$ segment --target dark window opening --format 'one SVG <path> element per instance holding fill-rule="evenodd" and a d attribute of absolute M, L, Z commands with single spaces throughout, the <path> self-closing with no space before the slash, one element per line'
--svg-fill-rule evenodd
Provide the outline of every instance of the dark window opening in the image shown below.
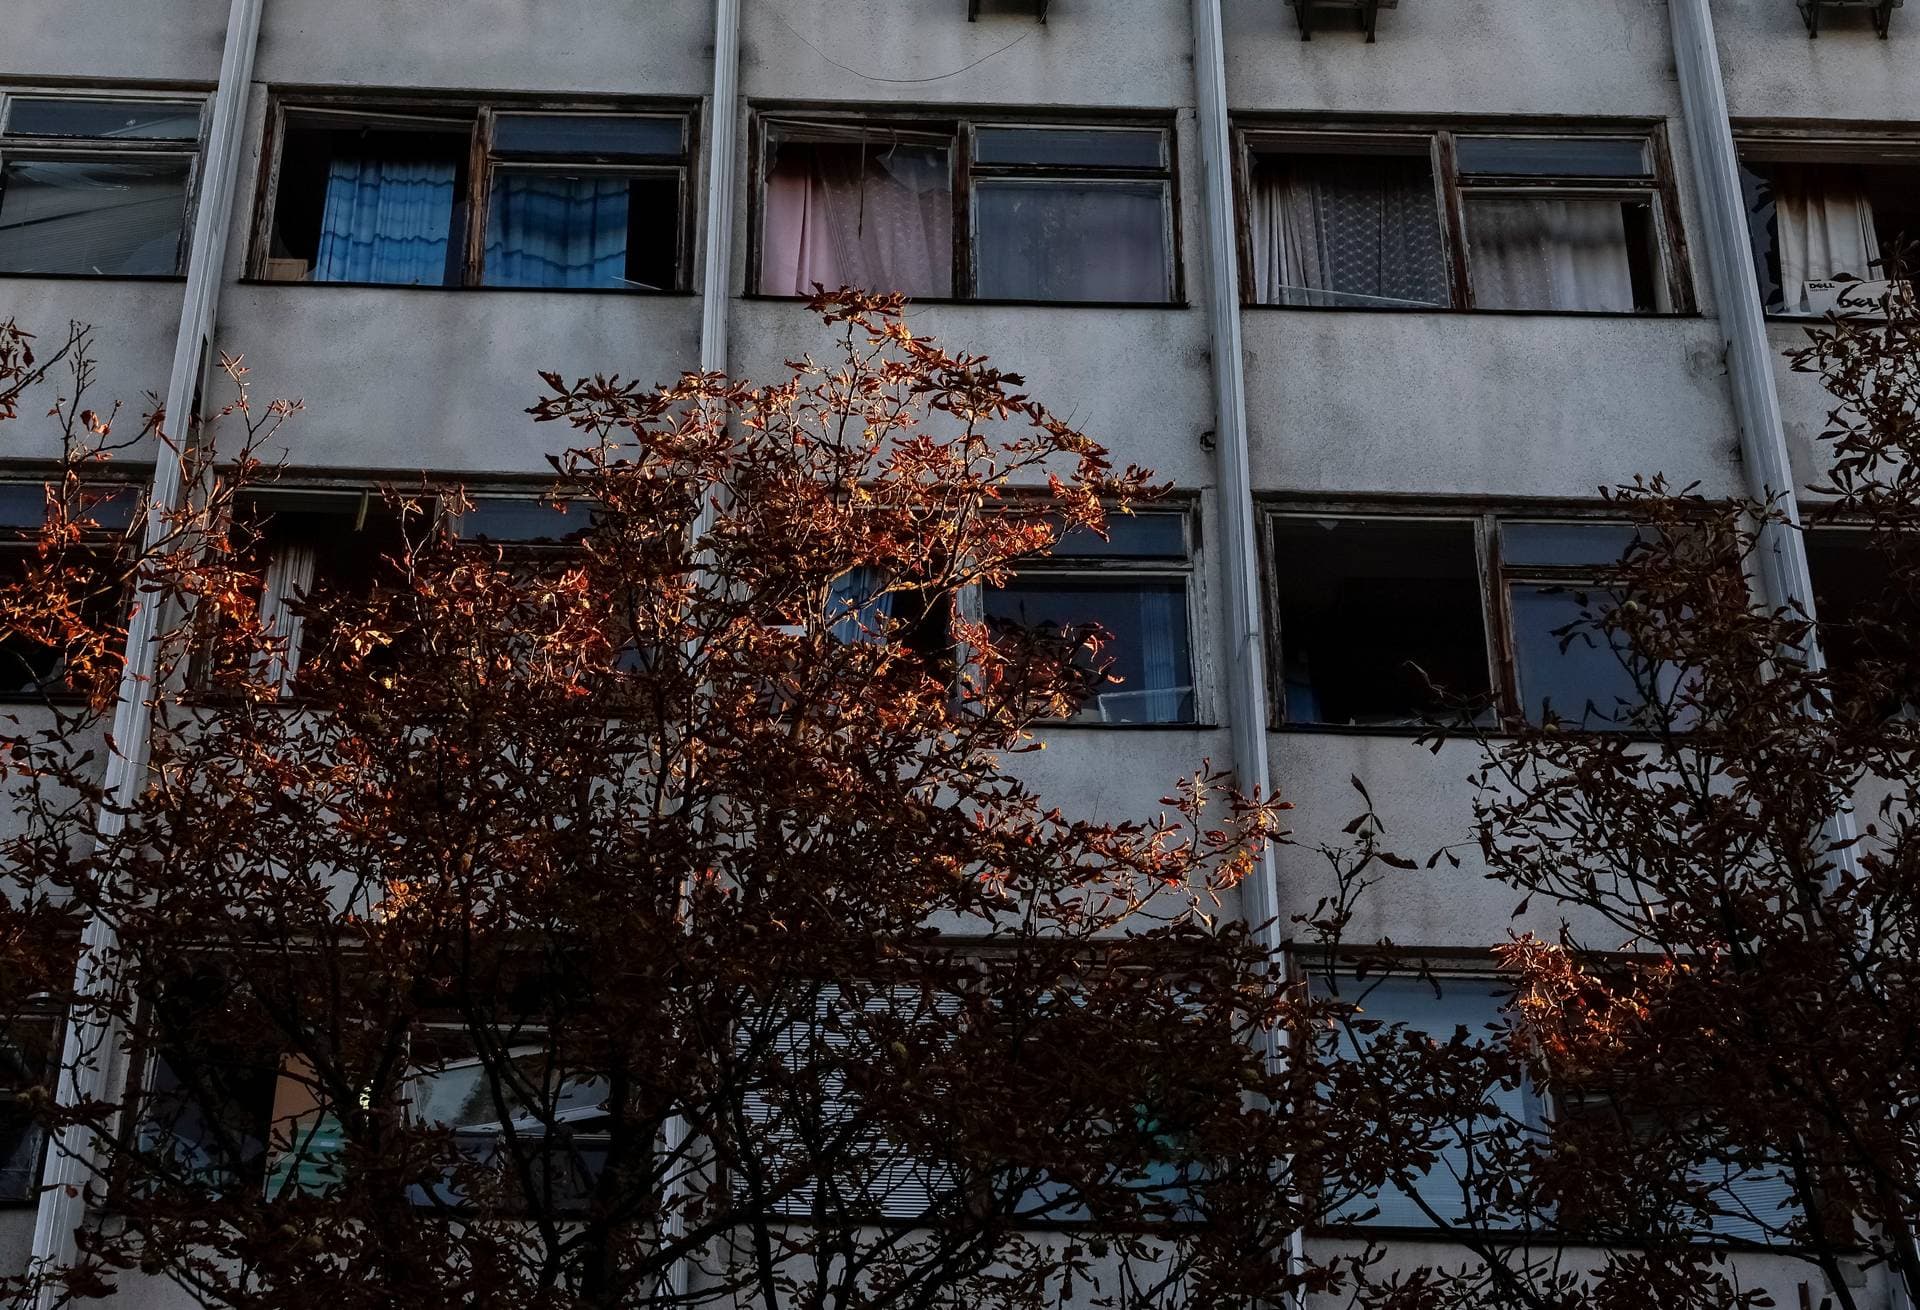
<path fill-rule="evenodd" d="M 296 119 L 288 123 L 282 145 L 270 274 L 274 279 L 414 285 L 458 285 L 464 252 L 461 248 L 470 128 L 455 124 L 399 130 L 372 126 L 335 126 L 330 120 L 305 123 Z"/>
<path fill-rule="evenodd" d="M 1755 269 L 1768 313 L 1820 316 L 1830 312 L 1872 312 L 1879 308 L 1888 272 L 1885 260 L 1909 242 L 1920 241 L 1920 162 L 1861 161 L 1803 162 L 1760 158 L 1743 160 L 1742 177 Z"/>
<path fill-rule="evenodd" d="M 1492 697 L 1473 522 L 1283 517 L 1273 520 L 1273 565 L 1277 576 L 1285 719 L 1297 723 L 1404 726 L 1484 716 L 1491 708 Z"/>
<path fill-rule="evenodd" d="M 44 1127 L 25 1095 L 33 1089 L 50 1089 L 55 1075 L 62 1032 L 54 1017 L 47 1014 L 20 1014 L 0 1023 L 0 1202 L 24 1202 L 37 1198 L 45 1137 Z"/>

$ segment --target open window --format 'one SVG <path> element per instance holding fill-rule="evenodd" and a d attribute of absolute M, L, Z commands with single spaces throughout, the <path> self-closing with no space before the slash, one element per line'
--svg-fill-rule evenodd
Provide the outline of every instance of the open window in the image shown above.
<path fill-rule="evenodd" d="M 763 295 L 798 296 L 843 285 L 936 298 L 1163 304 L 1176 300 L 1170 134 L 1166 127 L 1109 124 L 1047 125 L 990 121 L 775 119 L 765 121 L 757 289 Z"/>
<path fill-rule="evenodd" d="M 1369 726 L 1413 726 L 1462 718 L 1477 719 L 1492 709 L 1493 695 L 1473 520 L 1282 516 L 1272 518 L 1272 552 L 1282 670 L 1283 712 L 1287 723 Z"/>
<path fill-rule="evenodd" d="M 1819 143 L 1751 135 L 1740 142 L 1742 180 L 1755 268 L 1766 312 L 1794 316 L 1877 312 L 1888 289 L 1886 259 L 1908 242 L 1920 241 L 1920 144 L 1910 141 L 1832 140 Z"/>
<path fill-rule="evenodd" d="M 118 98 L 0 94 L 0 273 L 111 276 L 172 276 L 184 269 L 188 207 L 201 131 L 202 103 L 196 99 Z"/>
<path fill-rule="evenodd" d="M 489 286 L 667 291 L 684 288 L 688 122 L 685 113 L 635 113 L 453 104 L 435 107 L 292 103 L 278 107 L 273 180 L 253 274 L 269 280 L 429 286 Z"/>
<path fill-rule="evenodd" d="M 1249 300 L 1257 304 L 1355 308 L 1466 308 L 1564 312 L 1671 313 L 1690 307 L 1663 153 L 1656 133 L 1484 133 L 1462 129 L 1315 131 L 1249 127 L 1243 131 Z"/>
<path fill-rule="evenodd" d="M 1084 643 L 1073 659 L 1087 686 L 1076 722 L 1177 725 L 1196 719 L 1191 587 L 1193 566 L 1188 540 L 1189 520 L 1186 514 L 1157 511 L 1109 517 L 1107 541 L 1085 530 L 1065 533 L 1050 554 L 1023 565 L 1005 587 L 985 590 L 980 601 L 987 626 L 1017 640 L 1098 642 L 1097 649 Z"/>
<path fill-rule="evenodd" d="M 51 1009 L 42 1010 L 29 1001 L 0 1022 L 0 1204 L 27 1202 L 37 1200 L 46 1135 L 39 1117 L 32 1108 L 30 1093 L 35 1089 L 50 1089 L 56 1074 L 62 1031 L 56 1015 Z"/>

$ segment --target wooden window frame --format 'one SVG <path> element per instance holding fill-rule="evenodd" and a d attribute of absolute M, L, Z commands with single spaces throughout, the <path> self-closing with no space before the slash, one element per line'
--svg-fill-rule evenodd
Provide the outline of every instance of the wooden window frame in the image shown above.
<path fill-rule="evenodd" d="M 386 93 L 289 92 L 274 95 L 269 103 L 245 271 L 245 282 L 265 283 L 278 202 L 288 119 L 337 117 L 343 124 L 466 127 L 469 137 L 465 192 L 457 201 L 464 206 L 464 229 L 450 237 L 461 245 L 460 279 L 448 284 L 414 284 L 302 281 L 298 285 L 377 287 L 388 289 L 535 291 L 557 294 L 689 295 L 694 261 L 695 169 L 702 149 L 699 107 L 684 100 L 452 98 Z M 673 175 L 678 179 L 678 232 L 673 253 L 674 285 L 660 290 L 636 287 L 512 287 L 484 284 L 484 255 L 492 178 L 499 167 L 530 171 L 549 169 L 639 178 Z M 563 152 L 501 156 L 494 148 L 495 121 L 502 114 L 680 120 L 682 148 L 678 156 L 649 156 L 617 161 Z"/>
<path fill-rule="evenodd" d="M 766 187 L 779 141 L 829 140 L 838 132 L 917 138 L 927 144 L 943 139 L 950 152 L 954 243 L 952 293 L 946 297 L 917 297 L 916 303 L 968 303 L 1096 308 L 1161 309 L 1186 306 L 1182 253 L 1178 130 L 1171 114 L 1106 116 L 1066 113 L 977 113 L 875 107 L 869 111 L 797 106 L 757 109 L 751 119 L 750 153 L 753 160 L 747 240 L 747 285 L 751 296 L 789 301 L 799 298 L 763 292 L 760 283 L 767 212 Z M 1021 297 L 983 298 L 976 295 L 976 255 L 973 178 L 979 177 L 1039 180 L 1158 181 L 1165 187 L 1164 237 L 1166 242 L 1168 299 L 1160 301 L 1079 301 Z M 975 161 L 975 137 L 979 128 L 1128 130 L 1160 132 L 1163 162 L 1156 168 L 1111 166 L 984 164 Z"/>
<path fill-rule="evenodd" d="M 1268 621 L 1265 626 L 1269 728 L 1273 730 L 1351 735 L 1418 736 L 1429 729 L 1417 727 L 1289 722 L 1285 715 L 1284 683 L 1277 673 L 1284 668 L 1284 635 L 1280 629 L 1280 571 L 1287 563 L 1277 557 L 1272 524 L 1279 519 L 1322 519 L 1467 523 L 1473 525 L 1481 611 L 1494 720 L 1486 730 L 1502 734 L 1528 722 L 1520 695 L 1509 592 L 1511 583 L 1594 584 L 1605 566 L 1506 565 L 1501 556 L 1501 525 L 1521 523 L 1548 523 L 1566 525 L 1624 526 L 1632 522 L 1616 509 L 1590 503 L 1498 506 L 1455 502 L 1334 499 L 1314 500 L 1261 501 L 1255 506 L 1261 527 L 1257 540 Z"/>
<path fill-rule="evenodd" d="M 61 88 L 14 87 L 0 87 L 0 166 L 13 157 L 52 162 L 71 160 L 122 163 L 150 160 L 186 160 L 187 170 L 180 233 L 176 246 L 174 272 L 162 274 L 16 273 L 0 270 L 0 278 L 176 281 L 185 277 L 202 180 L 209 98 L 198 92 L 137 90 L 127 91 L 79 91 Z M 193 140 L 24 135 L 13 135 L 7 128 L 15 100 L 51 100 L 80 103 L 110 103 L 139 102 L 198 106 L 199 126 Z"/>
<path fill-rule="evenodd" d="M 1677 317 L 1697 314 L 1665 120 L 1574 121 L 1528 119 L 1370 120 L 1300 120 L 1247 118 L 1233 123 L 1237 243 L 1244 308 L 1327 308 L 1271 305 L 1252 299 L 1251 189 L 1256 158 L 1262 153 L 1279 153 L 1286 147 L 1338 155 L 1344 143 L 1354 152 L 1426 146 L 1453 304 L 1422 310 L 1385 306 L 1340 306 L 1372 312 L 1461 312 L 1613 317 Z M 1655 281 L 1664 290 L 1669 308 L 1648 310 L 1482 309 L 1474 304 L 1463 201 L 1472 192 L 1541 192 L 1577 198 L 1647 197 L 1651 208 L 1656 260 Z M 1461 174 L 1456 143 L 1461 137 L 1519 139 L 1635 138 L 1645 142 L 1648 173 L 1641 177 L 1604 177 L 1569 174 Z"/>

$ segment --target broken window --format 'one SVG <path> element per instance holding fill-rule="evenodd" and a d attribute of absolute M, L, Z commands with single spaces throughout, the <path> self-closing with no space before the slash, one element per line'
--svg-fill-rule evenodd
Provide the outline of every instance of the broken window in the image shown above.
<path fill-rule="evenodd" d="M 1687 308 L 1667 180 L 1656 166 L 1656 143 L 1646 135 L 1483 135 L 1447 130 L 1331 133 L 1249 129 L 1246 165 L 1250 296 L 1253 303 L 1370 308 L 1439 307 L 1551 311 L 1666 313 Z"/>
<path fill-rule="evenodd" d="M 269 280 L 446 286 L 478 285 L 578 289 L 680 290 L 688 145 L 685 115 L 579 111 L 549 112 L 480 106 L 387 110 L 300 105 L 282 108 L 267 247 L 258 256 L 256 274 Z"/>
<path fill-rule="evenodd" d="M 119 99 L 0 95 L 0 273 L 114 276 L 176 275 L 184 268 L 188 199 L 200 134 L 201 104 L 198 100 Z"/>
<path fill-rule="evenodd" d="M 1107 541 L 1084 529 L 1064 534 L 1050 554 L 1023 565 L 1006 586 L 983 592 L 982 611 L 988 627 L 1013 639 L 1079 643 L 1071 658 L 1086 685 L 1076 721 L 1112 723 L 1193 723 L 1196 713 L 1189 593 L 1192 565 L 1186 538 L 1187 516 L 1175 513 L 1151 512 L 1109 517 Z"/>
<path fill-rule="evenodd" d="M 1289 723 L 1370 726 L 1410 726 L 1483 715 L 1491 706 L 1492 696 L 1474 521 L 1276 516 L 1272 522 L 1284 717 Z"/>
<path fill-rule="evenodd" d="M 1819 316 L 1831 312 L 1873 312 L 1880 307 L 1887 275 L 1884 260 L 1905 242 L 1920 239 L 1920 157 L 1910 144 L 1831 141 L 1822 145 L 1748 139 L 1741 144 L 1742 181 L 1756 274 L 1767 313 Z"/>
<path fill-rule="evenodd" d="M 759 292 L 772 295 L 804 295 L 845 285 L 917 296 L 1062 302 L 1167 303 L 1175 299 L 1170 136 L 1164 127 L 1018 125 L 970 121 L 877 123 L 769 120 L 760 217 Z"/>

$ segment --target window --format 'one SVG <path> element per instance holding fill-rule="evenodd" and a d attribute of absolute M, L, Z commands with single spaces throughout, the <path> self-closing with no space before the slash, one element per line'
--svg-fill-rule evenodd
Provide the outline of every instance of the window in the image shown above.
<path fill-rule="evenodd" d="M 285 643 L 267 669 L 267 677 L 291 693 L 305 658 L 325 646 L 326 634 L 310 626 L 302 602 L 324 594 L 365 596 L 377 581 L 383 560 L 395 556 L 402 545 L 399 519 L 371 492 L 287 491 L 258 493 L 239 507 L 241 545 L 249 551 L 259 575 L 259 613 L 264 628 Z"/>
<path fill-rule="evenodd" d="M 1887 274 L 1880 261 L 1907 240 L 1920 239 L 1920 150 L 1912 143 L 1832 142 L 1821 144 L 1750 139 L 1741 142 L 1742 179 L 1757 278 L 1767 313 L 1820 316 L 1835 310 L 1873 311 L 1879 307 Z M 1862 280 L 1869 286 L 1849 287 Z"/>
<path fill-rule="evenodd" d="M 1492 685 L 1483 617 L 1474 524 L 1471 520 L 1363 519 L 1280 516 L 1273 520 L 1273 545 L 1285 717 L 1289 722 L 1384 726 L 1416 725 L 1466 714 L 1474 718 L 1491 706 Z"/>
<path fill-rule="evenodd" d="M 505 553 L 520 555 L 566 554 L 577 550 L 592 525 L 591 507 L 583 502 L 560 503 L 531 496 L 474 495 L 468 510 L 460 518 L 457 531 L 461 539 L 496 545 Z"/>
<path fill-rule="evenodd" d="M 385 109 L 303 104 L 280 106 L 274 182 L 253 273 L 269 280 L 444 286 L 487 286 L 670 291 L 684 287 L 688 119 L 684 113 L 622 113 L 582 110 L 548 111 L 488 105 Z"/>
<path fill-rule="evenodd" d="M 275 1053 L 260 1044 L 262 1017 L 219 970 L 211 968 L 170 978 L 152 1006 L 148 1019 L 145 1075 L 135 1089 L 134 1146 L 141 1160 L 140 1185 L 150 1191 L 166 1186 L 202 1187 L 216 1193 L 259 1185 L 266 1164 L 275 1075 Z"/>
<path fill-rule="evenodd" d="M 62 1031 L 53 1013 L 36 1012 L 30 1003 L 0 1022 L 0 1204 L 35 1200 L 38 1194 L 45 1133 L 37 1116 L 22 1099 L 30 1089 L 50 1087 L 55 1072 Z"/>
<path fill-rule="evenodd" d="M 1620 604 L 1607 579 L 1637 535 L 1632 525 L 1585 518 L 1526 520 L 1498 515 L 1400 516 L 1291 511 L 1272 515 L 1270 573 L 1281 670 L 1279 708 L 1287 723 L 1383 727 L 1505 720 L 1547 721 L 1591 731 L 1655 728 L 1665 706 L 1678 730 L 1689 726 L 1688 712 L 1671 701 L 1682 685 L 1678 669 L 1651 666 L 1616 636 L 1608 641 L 1585 624 Z M 1657 707 L 1648 709 L 1640 692 L 1653 691 Z"/>
<path fill-rule="evenodd" d="M 1109 517 L 1107 541 L 1083 530 L 1063 534 L 1050 555 L 1023 566 L 1004 588 L 986 590 L 981 599 L 984 622 L 997 633 L 1016 639 L 1081 641 L 1098 631 L 1098 649 L 1077 652 L 1075 665 L 1085 677 L 1086 695 L 1075 718 L 1081 722 L 1156 724 L 1191 723 L 1196 716 L 1189 591 L 1193 568 L 1187 538 L 1189 517 L 1180 513 L 1150 512 Z"/>
<path fill-rule="evenodd" d="M 1543 1102 L 1528 1082 L 1493 1081 L 1480 1091 L 1497 1113 L 1438 1127 L 1448 1138 L 1433 1166 L 1403 1189 L 1390 1186 L 1374 1197 L 1331 1198 L 1328 1222 L 1396 1227 L 1431 1227 L 1427 1208 L 1448 1225 L 1488 1226 L 1502 1218 L 1491 1212 L 1500 1179 L 1492 1176 L 1507 1162 L 1493 1140 L 1540 1129 L 1545 1119 Z M 1368 1035 L 1344 1025 L 1336 1038 L 1336 1059 L 1364 1058 L 1374 1043 L 1391 1039 L 1394 1031 L 1440 1044 L 1456 1041 L 1496 1046 L 1501 1042 L 1510 987 L 1494 978 L 1462 975 L 1398 973 L 1345 976 L 1335 968 L 1315 972 L 1311 982 L 1330 995 L 1347 999 L 1361 1012 L 1355 1017 L 1384 1025 Z"/>
<path fill-rule="evenodd" d="M 775 119 L 765 122 L 758 286 L 762 294 L 792 296 L 848 285 L 921 297 L 1068 302 L 1169 303 L 1177 299 L 1170 134 L 1165 127 L 916 121 L 893 124 Z"/>
<path fill-rule="evenodd" d="M 202 106 L 198 100 L 64 97 L 0 94 L 0 273 L 112 276 L 171 276 L 183 271 L 187 236 L 186 217 L 200 133 Z"/>
<path fill-rule="evenodd" d="M 95 630 L 108 631 L 122 617 L 127 594 L 122 568 L 116 564 L 115 546 L 129 525 L 139 497 L 131 489 L 99 488 L 84 490 L 79 508 L 93 524 L 69 563 L 89 571 L 85 594 L 80 597 L 81 620 Z M 0 628 L 0 699 L 40 698 L 76 694 L 80 689 L 70 685 L 70 650 L 42 639 L 52 633 Z M 37 543 L 47 508 L 47 488 L 41 483 L 0 483 L 0 586 L 29 586 L 41 559 Z"/>
<path fill-rule="evenodd" d="M 1658 135 L 1494 135 L 1445 130 L 1302 132 L 1252 128 L 1245 133 L 1250 300 L 1258 304 L 1371 308 L 1439 307 L 1664 314 L 1689 308 Z"/>

